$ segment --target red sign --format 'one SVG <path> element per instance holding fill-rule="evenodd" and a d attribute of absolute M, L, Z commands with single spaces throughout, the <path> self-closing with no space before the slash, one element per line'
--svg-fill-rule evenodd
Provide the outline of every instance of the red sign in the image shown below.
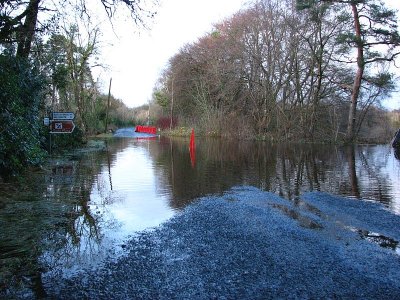
<path fill-rule="evenodd" d="M 72 133 L 75 127 L 75 125 L 72 120 L 53 120 L 50 124 L 50 133 Z"/>
<path fill-rule="evenodd" d="M 155 128 L 157 127 L 149 126 L 143 126 L 139 125 L 137 126 L 136 127 L 135 132 L 144 133 L 152 134 L 156 134 L 157 129 Z"/>

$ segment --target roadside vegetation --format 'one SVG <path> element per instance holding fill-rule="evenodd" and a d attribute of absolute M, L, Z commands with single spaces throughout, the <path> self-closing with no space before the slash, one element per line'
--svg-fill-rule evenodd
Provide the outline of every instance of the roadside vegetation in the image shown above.
<path fill-rule="evenodd" d="M 392 67 L 400 52 L 400 41 L 395 12 L 388 9 L 378 1 L 287 1 L 260 0 L 250 5 L 228 19 L 214 26 L 213 30 L 193 43 L 185 45 L 177 54 L 170 59 L 169 64 L 160 78 L 154 93 L 154 102 L 162 107 L 163 116 L 173 116 L 177 121 L 178 126 L 195 127 L 198 132 L 221 136 L 260 138 L 277 141 L 295 141 L 337 143 L 372 142 L 387 142 L 393 135 L 394 131 L 387 112 L 381 106 L 381 100 L 387 98 L 395 88 L 395 80 Z"/>
<path fill-rule="evenodd" d="M 107 132 L 121 126 L 133 125 L 135 112 L 118 99 L 100 92 L 100 87 L 93 74 L 96 69 L 105 67 L 100 59 L 102 42 L 100 29 L 95 23 L 88 1 L 53 1 L 41 0 L 19 1 L 13 0 L 0 3 L 0 179 L 4 179 L 16 174 L 30 166 L 39 165 L 50 151 L 50 141 L 52 152 L 81 145 L 89 135 Z M 104 9 L 110 21 L 122 11 L 129 12 L 133 23 L 142 28 L 148 20 L 154 16 L 154 12 L 144 9 L 140 1 L 115 1 L 97 0 L 97 6 Z M 49 130 L 43 123 L 43 117 L 49 117 L 54 111 L 74 112 L 76 128 L 72 134 L 53 135 L 50 140 Z M 148 0 L 146 8 L 157 1 Z"/>
<path fill-rule="evenodd" d="M 384 142 L 389 140 L 398 124 L 395 113 L 389 114 L 379 104 L 396 89 L 392 67 L 400 54 L 400 41 L 396 12 L 388 9 L 378 0 L 344 1 L 259 0 L 248 4 L 233 16 L 214 26 L 213 30 L 193 43 L 183 46 L 179 52 L 171 58 L 155 87 L 152 102 L 131 110 L 120 100 L 102 92 L 94 74 L 96 69 L 105 67 L 101 59 L 102 39 L 100 27 L 94 23 L 94 13 L 86 0 L 61 2 L 42 0 L 17 1 L 13 0 L 0 3 L 0 177 L 4 178 L 20 171 L 29 166 L 39 164 L 49 151 L 50 135 L 42 120 L 53 111 L 69 111 L 74 113 L 76 128 L 72 135 L 52 136 L 52 147 L 55 151 L 82 144 L 88 136 L 136 124 L 152 124 L 172 134 L 185 135 L 193 126 L 197 133 L 212 136 L 267 139 L 273 141 L 296 141 L 329 143 Z M 133 22 L 140 28 L 146 28 L 146 22 L 154 16 L 158 4 L 158 0 L 148 0 L 145 5 L 140 1 L 115 1 L 97 0 L 96 4 L 104 10 L 111 21 L 121 10 L 130 13 Z"/>

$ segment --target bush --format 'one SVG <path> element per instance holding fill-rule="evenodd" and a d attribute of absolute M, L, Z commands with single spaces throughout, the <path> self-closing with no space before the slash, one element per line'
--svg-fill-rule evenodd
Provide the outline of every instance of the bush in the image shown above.
<path fill-rule="evenodd" d="M 43 146 L 43 148 L 46 148 L 48 152 L 57 153 L 62 153 L 63 151 L 67 151 L 73 148 L 77 148 L 82 147 L 85 142 L 85 137 L 83 132 L 79 126 L 76 126 L 72 133 L 50 134 L 47 130 L 46 137 L 46 142 Z M 49 147 L 51 142 L 51 148 Z"/>
<path fill-rule="evenodd" d="M 0 127 L 0 176 L 4 178 L 17 173 L 27 166 L 39 164 L 45 156 L 45 152 L 41 147 L 42 140 L 40 133 L 42 125 L 39 116 L 40 107 L 43 102 L 44 96 L 44 86 L 45 80 L 31 64 L 24 60 L 9 56 L 0 55 Z"/>
<path fill-rule="evenodd" d="M 169 129 L 171 126 L 171 118 L 169 117 L 159 117 L 156 123 L 156 125 L 157 127 L 163 129 L 161 130 Z M 172 128 L 174 128 L 176 127 L 178 123 L 177 118 L 173 118 L 172 121 Z"/>

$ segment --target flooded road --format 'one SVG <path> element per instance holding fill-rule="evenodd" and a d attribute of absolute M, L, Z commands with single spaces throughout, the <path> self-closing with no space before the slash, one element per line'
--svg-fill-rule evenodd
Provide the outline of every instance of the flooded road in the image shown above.
<path fill-rule="evenodd" d="M 2 183 L 0 187 L 0 295 L 6 295 L 18 291 L 20 297 L 41 296 L 44 292 L 41 278 L 57 273 L 67 278 L 84 269 L 96 269 L 106 257 L 118 257 L 124 254 L 127 240 L 137 232 L 155 227 L 171 218 L 197 198 L 208 195 L 219 195 L 235 186 L 252 186 L 278 195 L 292 203 L 296 202 L 304 192 L 319 191 L 382 203 L 387 210 L 400 215 L 400 162 L 390 146 L 359 146 L 352 148 L 340 148 L 332 146 L 290 145 L 271 145 L 263 142 L 231 141 L 197 138 L 195 164 L 190 160 L 189 139 L 171 139 L 162 137 L 128 136 L 124 134 L 112 139 L 91 141 L 88 149 L 79 150 L 63 157 L 52 157 L 43 170 L 29 174 L 19 185 Z"/>

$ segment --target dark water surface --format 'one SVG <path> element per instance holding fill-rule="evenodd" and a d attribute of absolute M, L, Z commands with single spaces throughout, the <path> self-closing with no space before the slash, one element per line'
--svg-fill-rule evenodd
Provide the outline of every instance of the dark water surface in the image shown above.
<path fill-rule="evenodd" d="M 0 296 L 13 294 L 17 288 L 20 297 L 40 297 L 44 292 L 42 281 L 48 274 L 57 272 L 67 277 L 83 269 L 96 268 L 105 257 L 116 257 L 124 253 L 124 241 L 137 232 L 157 226 L 171 217 L 197 198 L 206 195 L 223 193 L 234 186 L 248 185 L 276 193 L 289 201 L 295 201 L 305 191 L 322 191 L 337 195 L 343 195 L 382 203 L 390 211 L 400 215 L 400 162 L 389 145 L 346 147 L 303 145 L 272 145 L 263 142 L 235 141 L 197 138 L 195 158 L 190 156 L 188 139 L 132 137 L 92 141 L 90 150 L 77 151 L 62 158 L 53 157 L 43 170 L 28 175 L 23 184 L 0 184 Z"/>

